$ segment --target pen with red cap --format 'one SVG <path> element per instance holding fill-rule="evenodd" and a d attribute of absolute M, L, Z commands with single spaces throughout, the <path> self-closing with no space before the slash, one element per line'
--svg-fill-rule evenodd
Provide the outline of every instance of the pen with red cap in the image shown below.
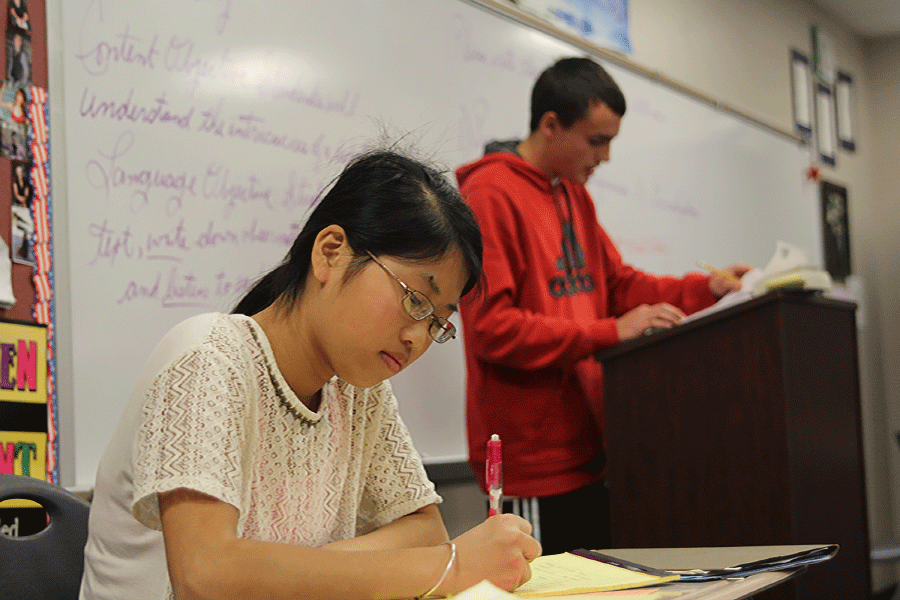
<path fill-rule="evenodd" d="M 497 434 L 493 434 L 487 444 L 486 473 L 486 478 L 487 492 L 489 496 L 489 517 L 501 513 L 500 506 L 502 494 L 502 461 L 501 442 Z"/>

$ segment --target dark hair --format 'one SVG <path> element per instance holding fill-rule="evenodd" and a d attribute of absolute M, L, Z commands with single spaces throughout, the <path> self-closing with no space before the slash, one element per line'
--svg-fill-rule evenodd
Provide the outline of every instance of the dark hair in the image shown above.
<path fill-rule="evenodd" d="M 591 105 L 600 102 L 605 104 L 620 117 L 624 116 L 626 109 L 626 103 L 624 95 L 614 80 L 604 68 L 590 58 L 573 57 L 559 60 L 541 73 L 534 85 L 531 98 L 531 132 L 536 131 L 543 115 L 549 111 L 556 113 L 562 125 L 567 128 L 586 115 Z"/>
<path fill-rule="evenodd" d="M 347 165 L 311 213 L 281 264 L 261 278 L 231 311 L 237 314 L 254 315 L 280 299 L 292 306 L 302 294 L 310 267 L 314 241 L 321 230 L 333 223 L 343 228 L 354 256 L 344 278 L 351 278 L 370 259 L 369 253 L 416 261 L 437 260 L 453 251 L 459 251 L 468 275 L 462 294 L 469 293 L 481 277 L 482 255 L 481 234 L 472 212 L 457 190 L 442 173 L 432 167 L 392 150 L 376 150 L 358 156 Z"/>

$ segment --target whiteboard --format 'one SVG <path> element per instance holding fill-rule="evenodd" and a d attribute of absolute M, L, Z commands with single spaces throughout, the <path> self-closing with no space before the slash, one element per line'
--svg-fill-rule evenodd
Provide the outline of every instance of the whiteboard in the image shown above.
<path fill-rule="evenodd" d="M 55 198 L 65 198 L 66 227 L 57 227 L 56 253 L 67 252 L 60 276 L 68 282 L 68 298 L 57 297 L 71 315 L 71 330 L 57 333 L 60 359 L 72 361 L 71 388 L 59 392 L 74 403 L 76 483 L 89 485 L 143 361 L 163 334 L 178 321 L 208 310 L 229 311 L 249 282 L 281 260 L 319 190 L 335 176 L 347 158 L 385 137 L 419 149 L 421 155 L 450 169 L 481 155 L 484 141 L 526 136 L 530 89 L 538 73 L 557 58 L 584 52 L 545 34 L 458 0 L 307 1 L 257 0 L 134 1 L 66 0 L 59 7 L 61 89 L 51 89 L 52 114 L 64 115 L 51 129 L 59 169 L 51 171 Z M 612 149 L 612 162 L 602 167 L 590 183 L 600 218 L 629 262 L 654 272 L 681 274 L 703 259 L 723 266 L 737 260 L 764 265 L 780 238 L 806 248 L 817 258 L 821 247 L 814 190 L 803 182 L 809 154 L 794 143 L 629 71 L 608 65 L 628 98 L 629 108 Z M 403 416 L 426 463 L 465 460 L 463 355 L 460 340 L 437 346 L 393 381 Z"/>

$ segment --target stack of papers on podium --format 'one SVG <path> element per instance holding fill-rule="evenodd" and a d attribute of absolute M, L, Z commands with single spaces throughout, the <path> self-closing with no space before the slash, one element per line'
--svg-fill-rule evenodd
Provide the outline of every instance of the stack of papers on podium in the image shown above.
<path fill-rule="evenodd" d="M 688 316 L 682 323 L 694 320 L 777 289 L 790 289 L 814 291 L 826 291 L 832 288 L 832 280 L 827 272 L 808 264 L 808 258 L 805 250 L 779 240 L 774 254 L 764 270 L 752 269 L 741 278 L 741 289 L 730 292 L 721 298 L 716 304 Z"/>
<path fill-rule="evenodd" d="M 779 240 L 775 253 L 763 271 L 752 283 L 751 291 L 753 296 L 758 296 L 776 289 L 791 289 L 821 291 L 829 290 L 832 286 L 831 276 L 825 271 L 809 264 L 806 251 Z M 742 278 L 742 290 L 746 287 Z"/>
<path fill-rule="evenodd" d="M 758 296 L 777 289 L 788 289 L 812 291 L 826 291 L 831 289 L 833 284 L 829 273 L 814 267 L 803 266 L 770 275 L 762 278 L 755 282 L 752 291 L 753 297 Z"/>

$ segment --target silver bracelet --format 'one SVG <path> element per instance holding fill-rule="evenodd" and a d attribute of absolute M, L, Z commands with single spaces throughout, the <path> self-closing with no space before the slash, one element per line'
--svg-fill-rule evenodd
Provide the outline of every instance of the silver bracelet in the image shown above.
<path fill-rule="evenodd" d="M 423 595 L 418 597 L 419 599 L 431 597 L 432 595 L 444 581 L 450 571 L 456 557 L 457 548 L 454 542 L 450 541 L 445 541 L 440 544 L 448 544 L 451 549 L 451 555 L 443 573 L 435 585 L 427 592 Z"/>

